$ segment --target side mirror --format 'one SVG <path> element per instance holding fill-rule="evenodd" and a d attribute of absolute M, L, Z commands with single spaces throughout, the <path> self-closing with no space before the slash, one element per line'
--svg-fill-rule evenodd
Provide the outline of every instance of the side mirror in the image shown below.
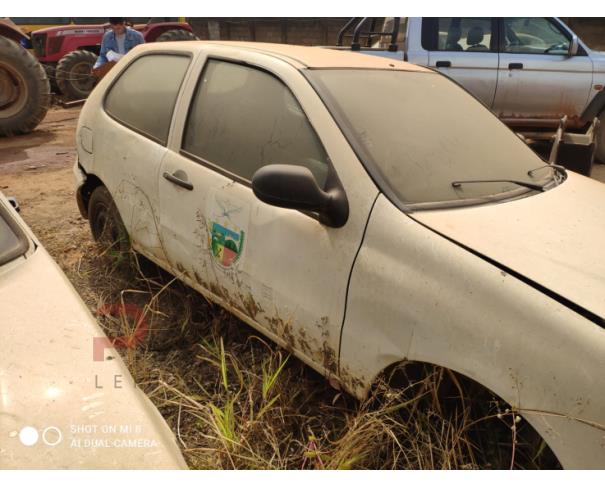
<path fill-rule="evenodd" d="M 7 197 L 8 200 L 12 207 L 18 212 L 20 212 L 20 206 L 16 198 L 14 197 Z"/>
<path fill-rule="evenodd" d="M 252 177 L 252 188 L 256 196 L 262 201 L 270 205 L 285 208 L 315 212 L 319 214 L 321 222 L 332 227 L 342 227 L 348 219 L 348 203 L 344 192 L 339 189 L 326 192 L 319 188 L 311 172 L 308 168 L 301 166 L 277 164 L 271 164 L 258 169 Z"/>
<path fill-rule="evenodd" d="M 568 55 L 569 57 L 576 56 L 578 52 L 579 46 L 578 36 L 574 34 L 573 33 L 569 48 Z"/>

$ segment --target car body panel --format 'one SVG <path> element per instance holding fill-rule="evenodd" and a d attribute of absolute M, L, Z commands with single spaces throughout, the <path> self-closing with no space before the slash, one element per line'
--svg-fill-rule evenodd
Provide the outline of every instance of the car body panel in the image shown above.
<path fill-rule="evenodd" d="M 405 360 L 436 364 L 459 372 L 486 386 L 520 411 L 548 443 L 564 466 L 570 468 L 595 468 L 605 466 L 605 430 L 587 426 L 584 421 L 605 425 L 605 378 L 598 371 L 605 365 L 605 330 L 488 262 L 449 241 L 433 231 L 402 212 L 381 194 L 373 210 L 365 237 L 351 276 L 340 360 L 340 374 L 344 384 L 362 398 L 379 373 L 389 366 Z"/>
<path fill-rule="evenodd" d="M 161 230 L 173 272 L 186 268 L 188 273 L 208 290 L 225 301 L 230 308 L 235 308 L 246 314 L 262 328 L 281 337 L 289 348 L 300 348 L 306 359 L 329 376 L 335 374 L 346 295 L 346 284 L 377 189 L 357 162 L 356 157 L 337 126 L 305 78 L 282 59 L 258 54 L 255 50 L 243 53 L 228 44 L 224 46 L 209 44 L 205 53 L 208 57 L 240 61 L 273 73 L 290 89 L 320 139 L 350 198 L 350 218 L 343 228 L 329 228 L 309 215 L 267 205 L 256 198 L 249 184 L 234 180 L 178 152 L 190 99 L 206 58 L 200 58 L 186 87 L 175 117 L 175 130 L 170 142 L 171 149 L 162 162 L 162 173 L 184 172 L 195 188 L 191 191 L 184 190 L 161 178 L 160 183 Z M 245 232 L 246 243 L 237 261 L 227 267 L 217 262 L 210 249 L 210 227 L 217 217 Z"/>
<path fill-rule="evenodd" d="M 566 115 L 571 119 L 578 119 L 587 105 L 590 95 L 593 91 L 593 64 L 589 56 L 544 55 L 534 54 L 500 53 L 498 72 L 498 87 L 492 109 L 501 118 L 532 118 L 536 117 L 553 118 L 560 118 Z M 523 69 L 510 69 L 509 65 L 519 63 L 523 65 Z"/>
<path fill-rule="evenodd" d="M 89 98 L 90 102 L 82 111 L 75 138 L 82 149 L 78 155 L 80 164 L 89 173 L 96 173 L 96 161 L 112 161 L 108 167 L 112 170 L 105 169 L 103 181 L 110 191 L 131 238 L 135 244 L 147 249 L 148 253 L 166 264 L 166 257 L 159 230 L 159 200 L 158 189 L 161 163 L 168 150 L 165 145 L 153 141 L 147 136 L 129 129 L 125 129 L 125 125 L 111 116 L 103 108 L 91 112 L 85 108 L 92 105 L 103 107 L 105 91 L 116 80 L 119 69 L 100 80 L 99 89 L 94 89 Z M 192 50 L 173 48 L 172 51 L 190 56 L 193 63 Z M 134 59 L 129 52 L 122 61 L 127 64 Z M 123 136 L 128 140 L 115 145 L 113 141 L 122 141 Z"/>
<path fill-rule="evenodd" d="M 110 348 L 104 354 L 114 359 L 93 361 L 93 344 L 96 339 L 106 339 L 105 335 L 64 274 L 23 223 L 14 215 L 31 240 L 31 248 L 26 255 L 0 268 L 0 305 L 3 317 L 0 326 L 3 347 L 0 363 L 0 467 L 5 468 L 68 468 L 88 469 L 97 468 L 187 468 L 171 430 L 143 391 L 138 388 L 118 353 Z M 20 441 L 19 433 L 28 426 L 38 431 L 39 439 L 33 446 L 27 446 Z M 8 204 L 0 194 L 0 205 Z"/>
<path fill-rule="evenodd" d="M 496 205 L 462 208 L 457 210 L 421 212 L 414 214 L 414 218 L 447 237 L 492 259 L 535 282 L 600 316 L 605 318 L 605 295 L 602 288 L 605 272 L 605 262 L 600 242 L 605 241 L 605 227 L 602 222 L 605 211 L 605 193 L 602 183 L 569 171 L 568 179 L 556 188 L 534 196 Z"/>
<path fill-rule="evenodd" d="M 496 92 L 498 77 L 498 62 L 499 54 L 495 52 L 429 52 L 429 66 L 436 67 L 437 63 L 443 59 L 446 59 L 452 63 L 452 67 L 440 68 L 436 68 L 445 75 L 455 80 L 463 86 L 478 99 L 484 103 L 488 107 L 492 106 Z"/>

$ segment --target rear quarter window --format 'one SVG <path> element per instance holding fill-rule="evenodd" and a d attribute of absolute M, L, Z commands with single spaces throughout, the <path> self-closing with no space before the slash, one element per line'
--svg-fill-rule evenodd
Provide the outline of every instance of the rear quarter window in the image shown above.
<path fill-rule="evenodd" d="M 29 247 L 28 240 L 13 218 L 8 210 L 0 202 L 0 266 L 5 264 L 24 254 Z"/>
<path fill-rule="evenodd" d="M 190 57 L 186 55 L 166 54 L 153 54 L 142 56 L 136 59 L 124 70 L 110 87 L 105 99 L 105 111 L 113 118 L 124 125 L 164 145 L 166 144 L 175 104 L 179 91 L 190 62 Z"/>

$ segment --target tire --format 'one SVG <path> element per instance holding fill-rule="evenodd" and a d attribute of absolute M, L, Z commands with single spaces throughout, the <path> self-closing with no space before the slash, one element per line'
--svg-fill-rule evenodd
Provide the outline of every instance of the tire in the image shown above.
<path fill-rule="evenodd" d="M 29 133 L 38 125 L 45 116 L 51 104 L 51 94 L 48 78 L 42 66 L 29 52 L 16 43 L 0 35 L 0 136 L 8 136 Z"/>
<path fill-rule="evenodd" d="M 596 146 L 595 161 L 605 165 L 605 110 L 599 117 L 599 122 L 600 120 L 598 131 L 596 135 Z"/>
<path fill-rule="evenodd" d="M 105 186 L 98 186 L 92 193 L 88 205 L 88 214 L 91 231 L 93 238 L 100 246 L 103 252 L 115 254 L 125 253 L 130 251 L 130 240 L 128 234 L 114 202 L 109 192 Z"/>
<path fill-rule="evenodd" d="M 42 65 L 44 69 L 49 80 L 50 88 L 52 93 L 61 94 L 60 90 L 58 87 L 56 80 L 56 63 L 43 63 Z"/>
<path fill-rule="evenodd" d="M 184 41 L 189 41 L 200 40 L 196 35 L 189 31 L 184 29 L 173 29 L 167 31 L 163 33 L 157 37 L 156 42 L 161 42 Z"/>
<path fill-rule="evenodd" d="M 93 67 L 97 59 L 97 55 L 92 52 L 84 50 L 77 50 L 63 56 L 57 65 L 56 70 L 56 80 L 59 89 L 68 100 L 79 100 L 87 98 L 91 92 L 95 83 L 95 79 L 91 73 Z"/>

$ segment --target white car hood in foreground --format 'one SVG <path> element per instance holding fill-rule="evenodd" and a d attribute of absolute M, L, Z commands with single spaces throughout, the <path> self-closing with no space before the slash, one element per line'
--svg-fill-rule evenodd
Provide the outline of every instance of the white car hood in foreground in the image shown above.
<path fill-rule="evenodd" d="M 558 187 L 540 194 L 505 203 L 457 209 L 413 213 L 413 218 L 455 241 L 505 266 L 599 316 L 605 319 L 605 186 L 601 183 L 568 171 L 568 179 Z"/>
<path fill-rule="evenodd" d="M 93 361 L 93 338 L 104 334 L 63 273 L 43 248 L 39 246 L 34 251 L 0 268 L 0 453 L 0 468 L 122 468 L 182 468 L 186 467 L 171 430 L 143 392 L 133 386 L 132 378 L 116 351 L 111 349 L 104 354 L 114 356 L 113 360 Z"/>

